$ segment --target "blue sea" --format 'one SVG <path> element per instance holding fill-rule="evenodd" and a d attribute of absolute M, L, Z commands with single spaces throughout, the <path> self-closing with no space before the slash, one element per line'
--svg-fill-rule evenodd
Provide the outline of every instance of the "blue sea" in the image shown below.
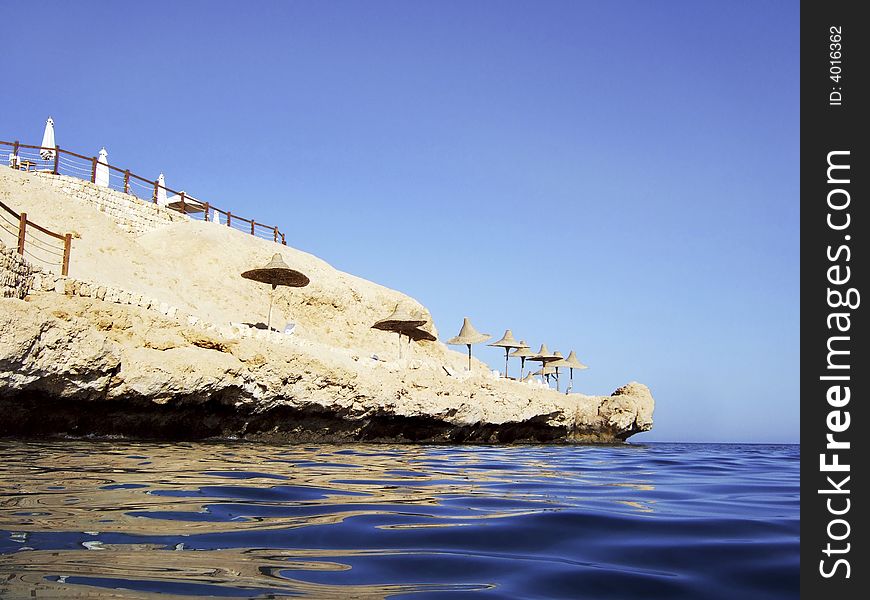
<path fill-rule="evenodd" d="M 65 440 L 46 442 L 0 440 L 0 598 L 434 598 L 767 599 L 798 598 L 799 536 L 799 446 L 638 443 L 618 446 L 465 446 L 355 445 L 279 446 L 243 443 L 159 443 Z"/>

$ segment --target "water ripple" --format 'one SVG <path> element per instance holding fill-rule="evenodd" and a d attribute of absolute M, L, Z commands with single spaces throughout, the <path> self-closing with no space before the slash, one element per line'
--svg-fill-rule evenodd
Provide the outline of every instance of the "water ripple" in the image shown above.
<path fill-rule="evenodd" d="M 385 445 L 282 447 L 238 443 L 32 442 L 1 440 L 0 449 L 0 596 L 112 597 L 379 598 L 441 597 L 536 598 L 796 598 L 798 587 L 799 479 L 797 446 L 647 444 L 643 446 L 397 446 Z"/>

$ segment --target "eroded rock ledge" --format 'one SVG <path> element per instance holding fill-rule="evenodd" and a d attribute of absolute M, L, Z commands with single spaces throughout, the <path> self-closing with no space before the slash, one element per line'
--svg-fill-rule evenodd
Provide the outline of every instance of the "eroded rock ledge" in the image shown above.
<path fill-rule="evenodd" d="M 472 372 L 466 372 L 466 356 L 437 341 L 438 333 L 425 306 L 407 295 L 338 270 L 312 254 L 222 226 L 191 220 L 124 194 L 59 177 L 0 169 L 0 200 L 51 230 L 73 232 L 74 243 L 68 278 L 23 263 L 11 248 L 0 266 L 0 332 L 0 435 L 59 434 L 178 438 L 238 437 L 269 440 L 363 440 L 472 442 L 615 442 L 652 427 L 653 401 L 646 386 L 632 383 L 607 396 L 564 395 L 542 387 L 494 378 L 487 365 L 474 360 Z M 277 252 L 287 264 L 311 278 L 308 287 L 275 290 L 273 322 L 281 333 L 252 328 L 269 304 L 271 289 L 239 277 L 239 273 L 269 260 Z M 370 327 L 399 304 L 424 315 L 434 341 L 421 340 L 399 354 L 396 335 Z"/>
<path fill-rule="evenodd" d="M 346 349 L 327 348 L 301 338 L 279 346 L 255 339 L 222 339 L 165 315 L 134 306 L 111 304 L 98 299 L 34 293 L 26 300 L 2 299 L 0 326 L 0 435 L 120 435 L 143 438 L 195 439 L 226 437 L 273 441 L 496 442 L 617 442 L 651 428 L 654 403 L 647 386 L 632 382 L 608 396 L 567 395 L 511 381 L 493 379 L 486 370 L 450 375 L 434 360 L 380 362 Z"/>

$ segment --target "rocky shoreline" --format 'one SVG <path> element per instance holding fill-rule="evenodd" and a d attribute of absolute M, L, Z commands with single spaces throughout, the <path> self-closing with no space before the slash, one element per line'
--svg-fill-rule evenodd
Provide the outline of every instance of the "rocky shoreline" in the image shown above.
<path fill-rule="evenodd" d="M 125 224 L 36 177 L 0 169 L 0 198 L 48 226 L 75 231 L 70 278 L 27 266 L 7 247 L 2 261 L 4 293 L 0 307 L 0 436 L 115 436 L 168 439 L 233 438 L 273 442 L 554 443 L 621 442 L 652 427 L 653 399 L 646 385 L 630 382 L 609 396 L 565 395 L 544 387 L 496 377 L 485 364 L 475 360 L 469 372 L 466 357 L 437 341 L 418 340 L 401 355 L 397 351 L 397 335 L 370 327 L 400 303 L 427 317 L 431 338 L 438 336 L 425 307 L 406 295 L 336 270 L 312 255 L 241 234 L 229 228 L 187 220 L 148 224 L 149 230 L 131 234 Z M 248 265 L 257 264 L 278 251 L 286 263 L 311 276 L 311 286 L 275 295 L 279 331 L 292 318 L 293 335 L 256 329 L 244 324 L 269 304 L 266 290 L 237 276 Z"/>
<path fill-rule="evenodd" d="M 338 352 L 331 361 L 315 358 L 299 341 L 278 345 L 256 338 L 225 339 L 219 332 L 200 329 L 142 307 L 109 304 L 99 299 L 33 292 L 27 300 L 5 299 L 0 317 L 0 412 L 0 436 L 90 435 L 174 439 L 234 438 L 278 442 L 327 442 L 360 441 L 482 443 L 542 442 L 618 442 L 650 427 L 653 401 L 646 386 L 632 382 L 609 396 L 566 395 L 512 381 L 493 379 L 488 371 L 458 378 L 410 361 L 385 363 Z"/>

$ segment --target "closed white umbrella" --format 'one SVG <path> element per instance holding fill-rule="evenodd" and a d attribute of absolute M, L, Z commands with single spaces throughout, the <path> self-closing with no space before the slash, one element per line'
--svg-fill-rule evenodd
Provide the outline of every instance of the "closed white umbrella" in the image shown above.
<path fill-rule="evenodd" d="M 216 210 L 212 210 L 212 222 L 220 225 L 220 221 L 219 214 Z"/>
<path fill-rule="evenodd" d="M 45 160 L 53 160 L 56 153 L 54 149 L 56 147 L 54 127 L 54 121 L 50 116 L 46 122 L 44 133 L 41 145 L 40 156 Z"/>
<path fill-rule="evenodd" d="M 105 187 L 109 187 L 109 177 L 108 156 L 107 151 L 104 147 L 100 150 L 96 166 L 94 183 L 99 186 Z"/>
<path fill-rule="evenodd" d="M 161 171 L 158 178 L 157 203 L 159 206 L 166 207 L 168 203 L 166 190 L 165 185 L 165 180 L 164 175 Z"/>

